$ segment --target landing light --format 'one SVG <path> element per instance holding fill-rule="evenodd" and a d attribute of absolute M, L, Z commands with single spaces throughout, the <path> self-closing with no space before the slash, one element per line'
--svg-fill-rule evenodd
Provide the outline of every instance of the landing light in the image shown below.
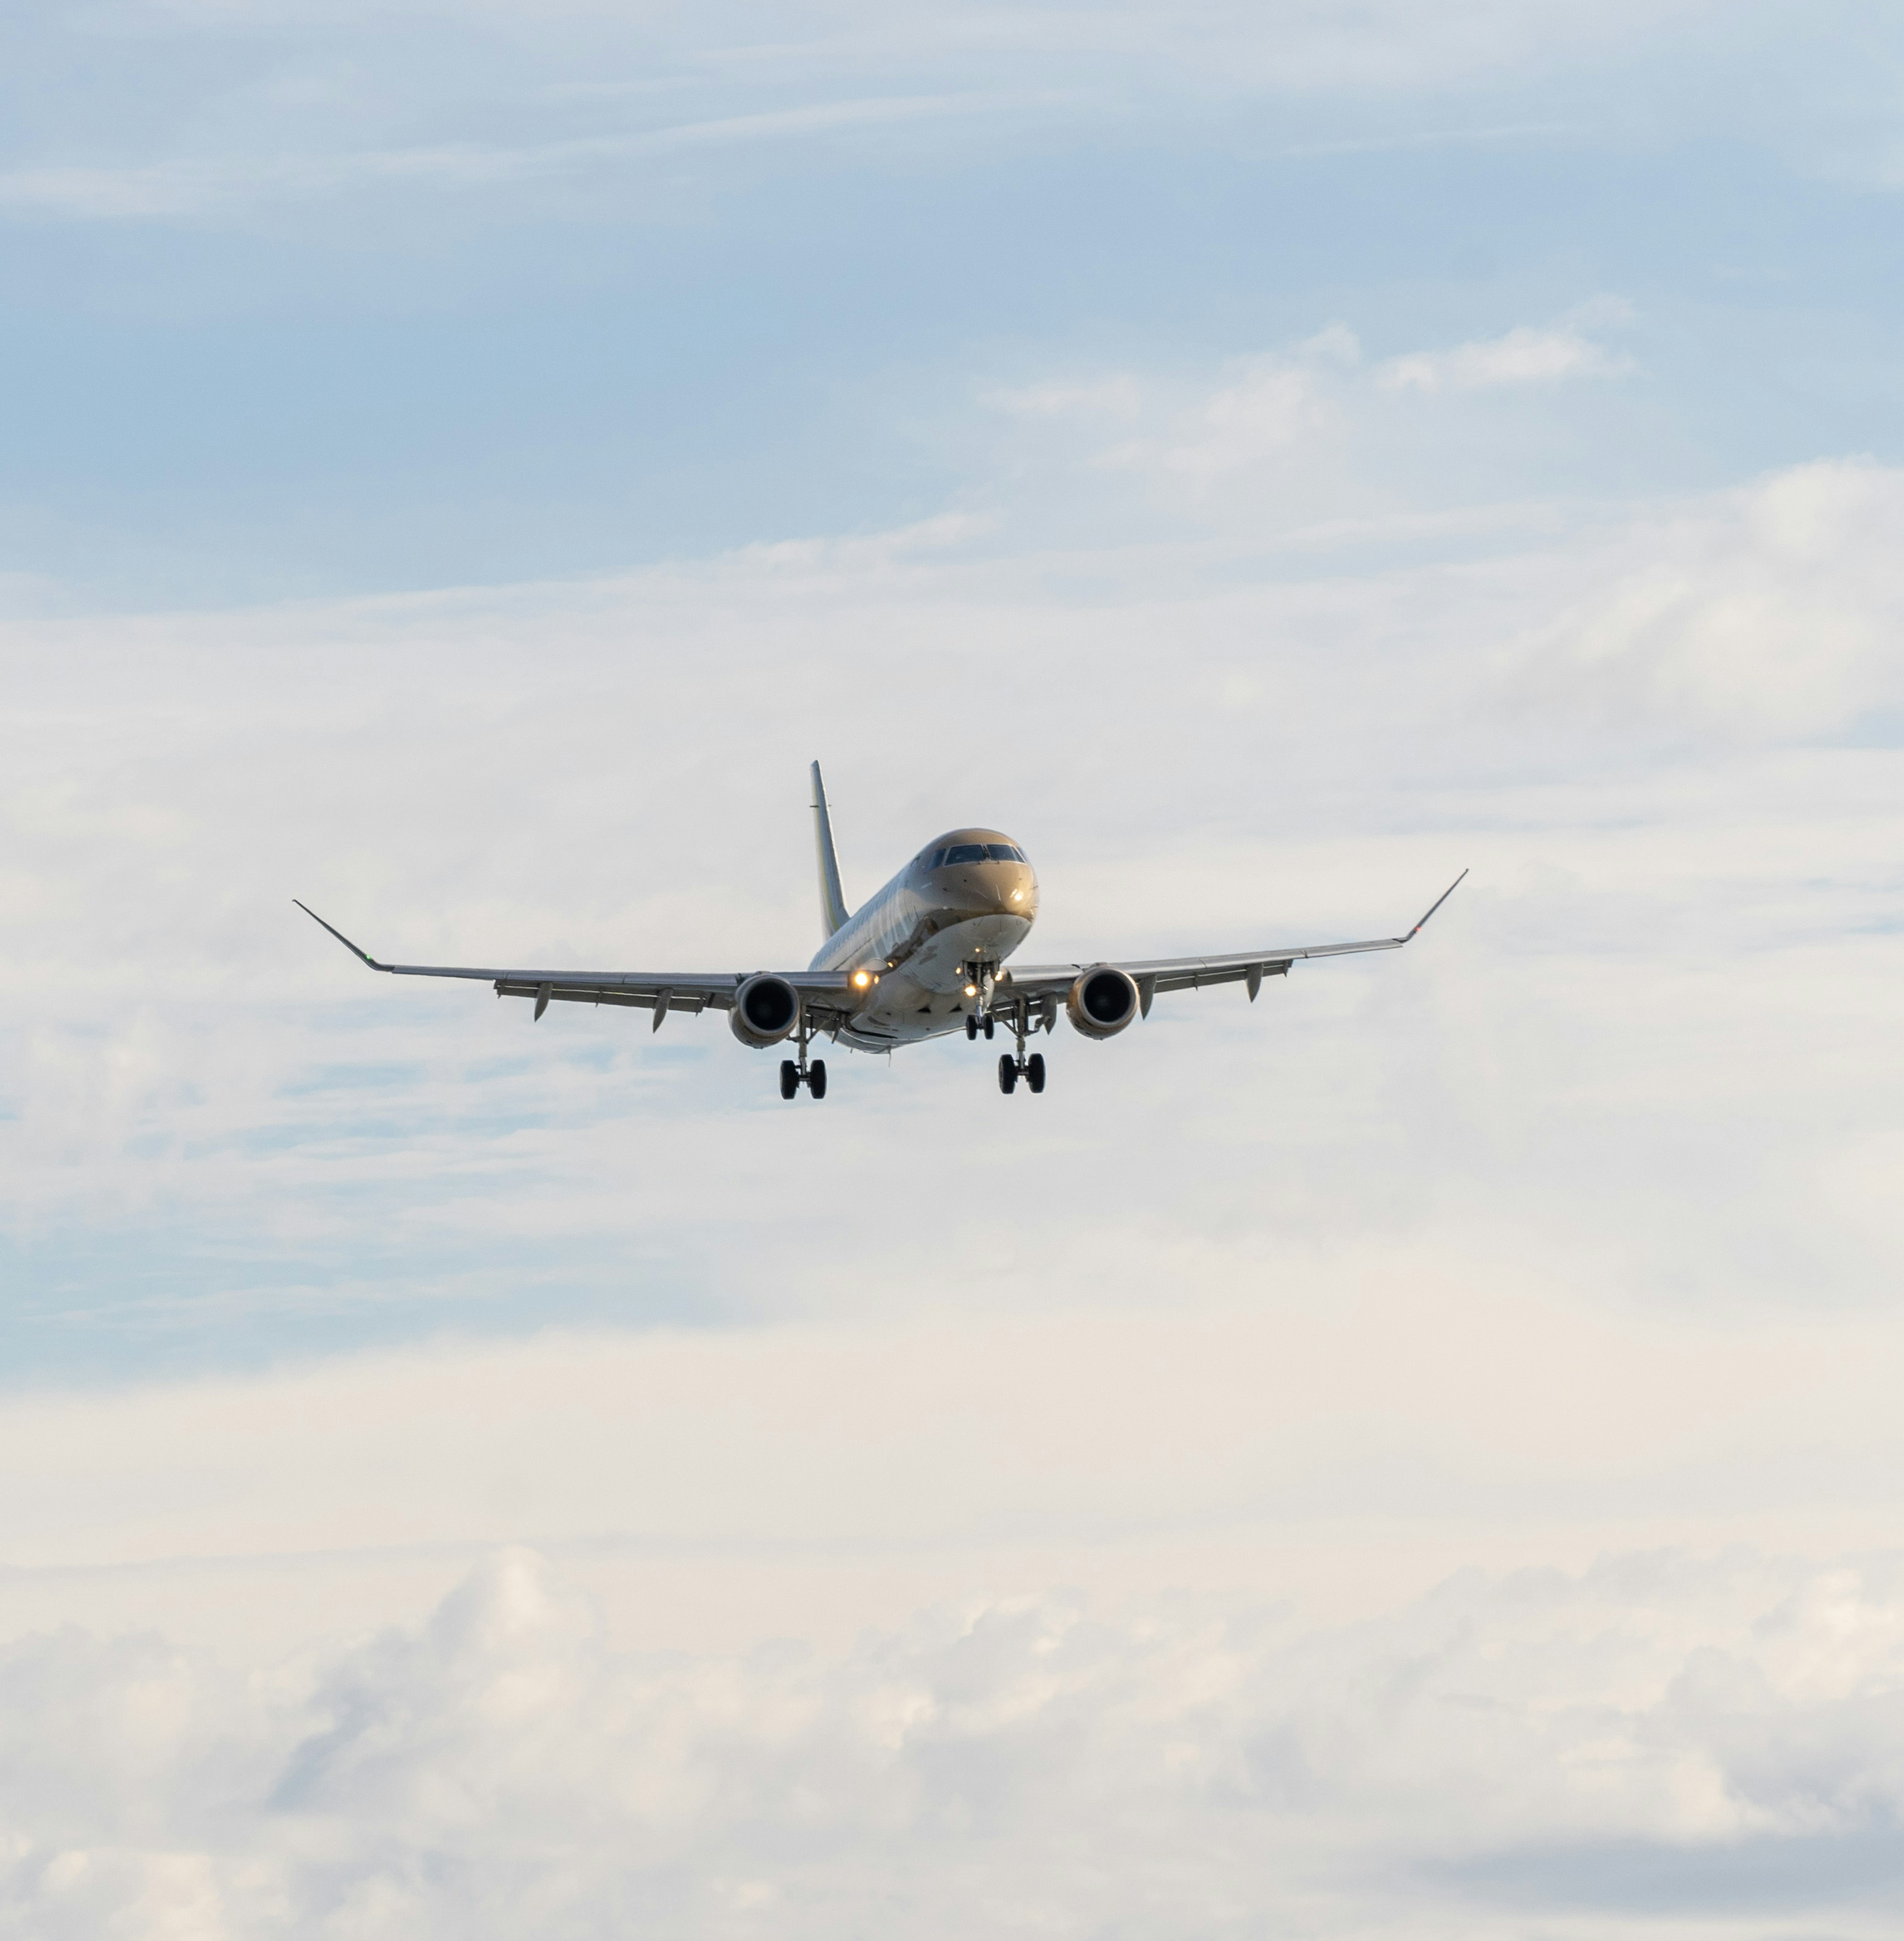
<path fill-rule="evenodd" d="M 867 988 L 873 980 L 870 974 L 863 969 L 854 974 L 852 981 L 856 988 L 863 990 Z"/>
<path fill-rule="evenodd" d="M 974 997 L 978 994 L 976 985 L 968 984 L 964 989 L 964 995 L 969 998 Z"/>

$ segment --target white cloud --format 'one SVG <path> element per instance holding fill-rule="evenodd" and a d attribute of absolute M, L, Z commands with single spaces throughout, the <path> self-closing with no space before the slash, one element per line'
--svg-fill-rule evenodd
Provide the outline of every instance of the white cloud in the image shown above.
<path fill-rule="evenodd" d="M 1069 127 L 1264 96 L 1323 102 L 1346 114 L 1349 145 L 1368 137 L 1365 105 L 1517 83 L 1645 57 L 1663 38 L 1728 18 L 1707 0 L 1591 6 L 1573 0 L 1465 0 L 1428 12 L 1389 0 L 1345 11 L 1285 0 L 1270 5 L 976 6 L 958 9 L 839 4 L 635 10 L 601 5 L 450 7 L 415 0 L 389 8 L 107 4 L 84 15 L 37 3 L 16 10 L 8 42 L 10 69 L 40 105 L 32 126 L 60 130 L 60 139 L 16 149 L 0 179 L 0 210 L 82 220 L 225 217 L 357 194 L 389 200 L 398 190 L 459 192 L 530 182 L 580 203 L 591 179 L 685 148 L 786 142 L 853 128 L 898 130 L 1009 112 L 1022 122 Z M 655 107 L 679 112 L 669 126 L 649 124 Z"/>
<path fill-rule="evenodd" d="M 1446 351 L 1410 353 L 1386 361 L 1374 374 L 1377 384 L 1392 390 L 1456 391 L 1548 383 L 1573 378 L 1618 375 L 1632 368 L 1630 360 L 1615 355 L 1575 329 L 1520 327 L 1491 340 L 1472 342 Z"/>
<path fill-rule="evenodd" d="M 1138 478 L 1152 496 L 1152 515 L 1172 511 L 1255 533 L 1297 524 L 1306 532 L 1371 530 L 1370 515 L 1392 521 L 1471 517 L 1472 509 L 1447 504 L 1447 454 L 1411 449 L 1407 393 L 1447 393 L 1457 408 L 1472 393 L 1503 389 L 1537 394 L 1569 379 L 1620 375 L 1634 366 L 1587 333 L 1630 324 L 1633 307 L 1619 298 L 1601 298 L 1582 304 L 1551 327 L 1517 326 L 1499 336 L 1442 351 L 1417 351 L 1368 365 L 1356 332 L 1338 322 L 1286 348 L 1234 362 L 1215 377 L 1062 376 L 984 394 L 984 402 L 1010 417 L 1041 421 L 1071 437 L 1073 466 L 1105 479 Z M 1495 511 L 1524 519 L 1530 508 L 1511 505 Z"/>
<path fill-rule="evenodd" d="M 368 150 L 173 159 L 127 167 L 41 165 L 0 173 L 0 209 L 97 220 L 197 215 L 289 200 L 335 197 L 365 188 L 405 186 L 481 192 L 506 184 L 561 178 L 693 148 L 783 143 L 846 132 L 1001 111 L 1025 104 L 995 96 L 922 95 L 897 98 L 838 100 L 647 128 L 633 133 L 506 145 L 472 142 Z"/>
<path fill-rule="evenodd" d="M 1142 395 L 1136 379 L 1126 372 L 1098 380 L 1050 383 L 989 390 L 982 394 L 982 402 L 993 410 L 1031 417 L 1126 418 L 1137 416 L 1142 407 Z"/>
<path fill-rule="evenodd" d="M 137 1823 L 116 1823 L 98 1809 L 120 1783 L 111 1738 L 75 1742 L 43 1714 L 10 1732 L 4 1774 L 18 1781 L 58 1752 L 75 1792 L 9 1788 L 8 1922 L 35 1933 L 583 1935 L 629 1919 L 680 1936 L 834 1934 L 877 1909 L 882 1932 L 912 1937 L 991 1930 L 1194 1935 L 1255 1931 L 1495 1936 L 1643 1920 L 1649 1935 L 1775 1935 L 1808 1919 L 1851 1936 L 1881 1933 L 1894 1878 L 1860 1877 L 1872 1838 L 1893 1841 L 1904 1799 L 1904 1719 L 1891 1698 L 1904 1664 L 1904 1594 L 1894 1560 L 1809 1566 L 1736 1551 L 1716 1560 L 1669 1552 L 1608 1558 L 1583 1573 L 1471 1574 L 1355 1625 L 1303 1629 L 1276 1612 L 1178 1598 L 1116 1619 L 1076 1598 L 983 1599 L 926 1611 L 837 1652 L 784 1645 L 738 1655 L 649 1656 L 614 1646 L 587 1605 L 533 1553 L 509 1550 L 481 1562 L 429 1620 L 324 1655 L 295 1683 L 246 1665 L 196 1664 L 185 1702 L 147 1724 Z M 62 1669 L 108 1729 L 149 1718 L 148 1667 L 124 1646 L 69 1634 Z M 0 1683 L 31 1690 L 47 1674 L 50 1641 L 29 1640 L 0 1656 Z"/>
<path fill-rule="evenodd" d="M 1734 492 L 1660 512 L 1591 549 L 1580 588 L 1531 631 L 1520 653 L 1528 693 L 1571 701 L 1613 718 L 1691 720 L 1744 734 L 1814 734 L 1844 729 L 1862 716 L 1904 706 L 1904 569 L 1890 540 L 1904 512 L 1904 486 L 1895 472 L 1865 461 L 1827 461 L 1789 469 Z"/>
<path fill-rule="evenodd" d="M 1164 401 L 1152 429 L 1101 451 L 1095 462 L 1103 469 L 1145 475 L 1169 489 L 1186 489 L 1199 502 L 1251 476 L 1302 475 L 1312 486 L 1316 467 L 1333 461 L 1346 415 L 1341 374 L 1355 363 L 1360 352 L 1353 334 L 1337 326 L 1322 332 L 1287 355 L 1268 355 L 1236 364 L 1215 387 L 1196 395 Z M 1133 408 L 1140 399 L 1134 387 L 1126 396 Z M 1068 387 L 1046 387 L 1062 397 Z"/>
<path fill-rule="evenodd" d="M 1333 414 L 1315 376 L 1300 368 L 1267 362 L 1247 371 L 1209 399 L 1180 436 L 1166 445 L 1159 456 L 1162 466 L 1205 484 L 1275 458 L 1325 432 Z"/>
<path fill-rule="evenodd" d="M 1403 0 L 1368 0 L 1351 15 L 1293 0 L 1254 5 L 1220 0 L 1162 6 L 1152 0 L 1115 0 L 1103 6 L 976 5 L 952 14 L 921 3 L 873 6 L 862 0 L 814 0 L 765 13 L 753 6 L 723 5 L 658 13 L 632 27 L 622 9 L 608 4 L 570 5 L 555 17 L 521 0 L 446 8 L 435 0 L 405 0 L 402 5 L 325 8 L 323 23 L 362 34 L 377 29 L 490 35 L 506 44 L 561 37 L 601 49 L 720 60 L 731 66 L 775 64 L 804 75 L 822 63 L 851 71 L 980 58 L 1060 62 L 1096 81 L 1105 57 L 1145 65 L 1153 87 L 1173 79 L 1207 87 L 1397 90 L 1441 89 L 1462 80 L 1546 69 L 1606 51 L 1645 47 L 1678 26 L 1724 19 L 1708 0 L 1669 0 L 1651 8 L 1625 0 L 1595 7 L 1582 0 L 1452 0 L 1429 22 Z M 124 0 L 96 11 L 90 23 L 96 35 L 111 26 L 147 40 L 165 27 L 197 39 L 241 25 L 251 33 L 310 30 L 314 11 L 306 5 L 159 5 Z"/>

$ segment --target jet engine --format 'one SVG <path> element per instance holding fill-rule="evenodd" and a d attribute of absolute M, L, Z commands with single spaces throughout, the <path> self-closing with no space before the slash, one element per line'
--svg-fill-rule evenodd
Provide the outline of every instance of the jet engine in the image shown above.
<path fill-rule="evenodd" d="M 1107 964 L 1086 968 L 1075 980 L 1067 996 L 1067 1007 L 1071 1023 L 1080 1032 L 1093 1039 L 1106 1039 L 1126 1028 L 1139 1014 L 1141 1000 L 1137 983 L 1123 971 Z"/>
<path fill-rule="evenodd" d="M 741 985 L 729 1013 L 730 1028 L 736 1038 L 752 1048 L 764 1048 L 787 1038 L 799 1021 L 801 1006 L 798 992 L 786 979 L 769 974 L 757 974 Z"/>

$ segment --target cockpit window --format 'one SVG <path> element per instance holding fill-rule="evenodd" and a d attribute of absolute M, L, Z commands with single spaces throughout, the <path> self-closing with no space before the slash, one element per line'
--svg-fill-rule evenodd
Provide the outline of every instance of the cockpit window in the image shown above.
<path fill-rule="evenodd" d="M 945 864 L 948 866 L 983 862 L 987 860 L 986 845 L 977 844 L 961 844 L 951 846 L 945 853 Z"/>
<path fill-rule="evenodd" d="M 1026 860 L 1020 851 L 1013 845 L 995 843 L 986 845 L 986 854 L 992 860 L 998 861 L 1024 863 Z"/>
<path fill-rule="evenodd" d="M 943 866 L 946 858 L 947 851 L 943 846 L 932 852 L 925 865 L 928 869 L 936 870 Z"/>

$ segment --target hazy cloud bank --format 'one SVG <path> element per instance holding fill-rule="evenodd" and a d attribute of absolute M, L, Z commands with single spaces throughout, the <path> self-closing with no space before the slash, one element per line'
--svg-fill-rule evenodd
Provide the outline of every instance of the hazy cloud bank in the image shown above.
<path fill-rule="evenodd" d="M 1 906 L 29 1011 L 0 1045 L 7 1233 L 78 1300 L 143 1311 L 155 1343 L 218 1314 L 422 1318 L 446 1299 L 552 1300 L 557 1318 L 759 1313 L 758 1303 L 863 1298 L 940 1188 L 875 1122 L 921 1111 L 988 1191 L 1035 1167 L 1043 1185 L 1016 1222 L 1025 1283 L 1051 1289 L 1078 1198 L 1098 1191 L 1100 1090 L 1195 1126 L 1146 1156 L 1145 1239 L 1113 1276 L 1223 1232 L 1280 1252 L 1455 1227 L 1680 1298 L 1866 1299 L 1892 1242 L 1885 995 L 1896 952 L 1895 712 L 1904 702 L 1894 472 L 1835 460 L 1704 498 L 1438 528 L 1427 514 L 1285 527 L 1307 471 L 1301 451 L 1235 478 L 1202 534 L 1123 552 L 1038 552 L 1006 522 L 947 521 L 886 539 L 768 548 L 610 582 L 200 616 L 14 619 Z M 801 773 L 810 754 L 828 759 L 853 890 L 863 894 L 915 841 L 965 816 L 1003 822 L 1029 845 L 1047 878 L 1040 958 L 1392 932 L 1468 864 L 1475 877 L 1407 958 L 1301 973 L 1261 1005 L 1189 999 L 1108 1047 L 1071 1045 L 1040 1113 L 1010 1117 L 955 1050 L 842 1065 L 874 1117 L 810 1114 L 798 1133 L 867 1183 L 863 1273 L 822 1245 L 763 1065 L 704 1019 L 650 1035 L 594 1015 L 529 1025 L 521 1006 L 372 980 L 289 906 L 298 894 L 376 950 L 431 961 L 802 963 L 814 941 Z M 964 678 L 977 644 L 1017 689 L 1049 698 L 1035 760 L 1007 733 L 994 691 Z M 963 1288 L 963 1267 L 934 1253 L 902 1285 Z M 1213 1102 L 1196 1074 L 1219 1056 L 1252 1075 Z"/>
<path fill-rule="evenodd" d="M 1788 1933 L 1796 1920 L 1847 1936 L 1880 1934 L 1904 1893 L 1895 1850 L 1904 1795 L 1904 1588 L 1894 1557 L 1803 1566 L 1742 1551 L 1713 1558 L 1666 1552 L 1609 1558 L 1584 1573 L 1465 1574 L 1420 1600 L 1355 1625 L 1305 1631 L 1282 1613 L 1179 1600 L 1109 1621 L 1078 1598 L 1047 1595 L 935 1609 L 836 1655 L 784 1643 L 735 1657 L 634 1655 L 606 1642 L 591 1606 L 530 1551 L 484 1562 L 428 1620 L 283 1670 L 204 1661 L 148 1637 L 105 1640 L 77 1632 L 19 1640 L 0 1658 L 11 1729 L 0 1767 L 8 1919 L 35 1934 L 593 1936 L 609 1926 L 682 1935 L 833 1934 L 870 1918 L 890 1933 L 1483 1935 L 1588 1932 L 1618 1917 L 1655 1934 Z"/>

